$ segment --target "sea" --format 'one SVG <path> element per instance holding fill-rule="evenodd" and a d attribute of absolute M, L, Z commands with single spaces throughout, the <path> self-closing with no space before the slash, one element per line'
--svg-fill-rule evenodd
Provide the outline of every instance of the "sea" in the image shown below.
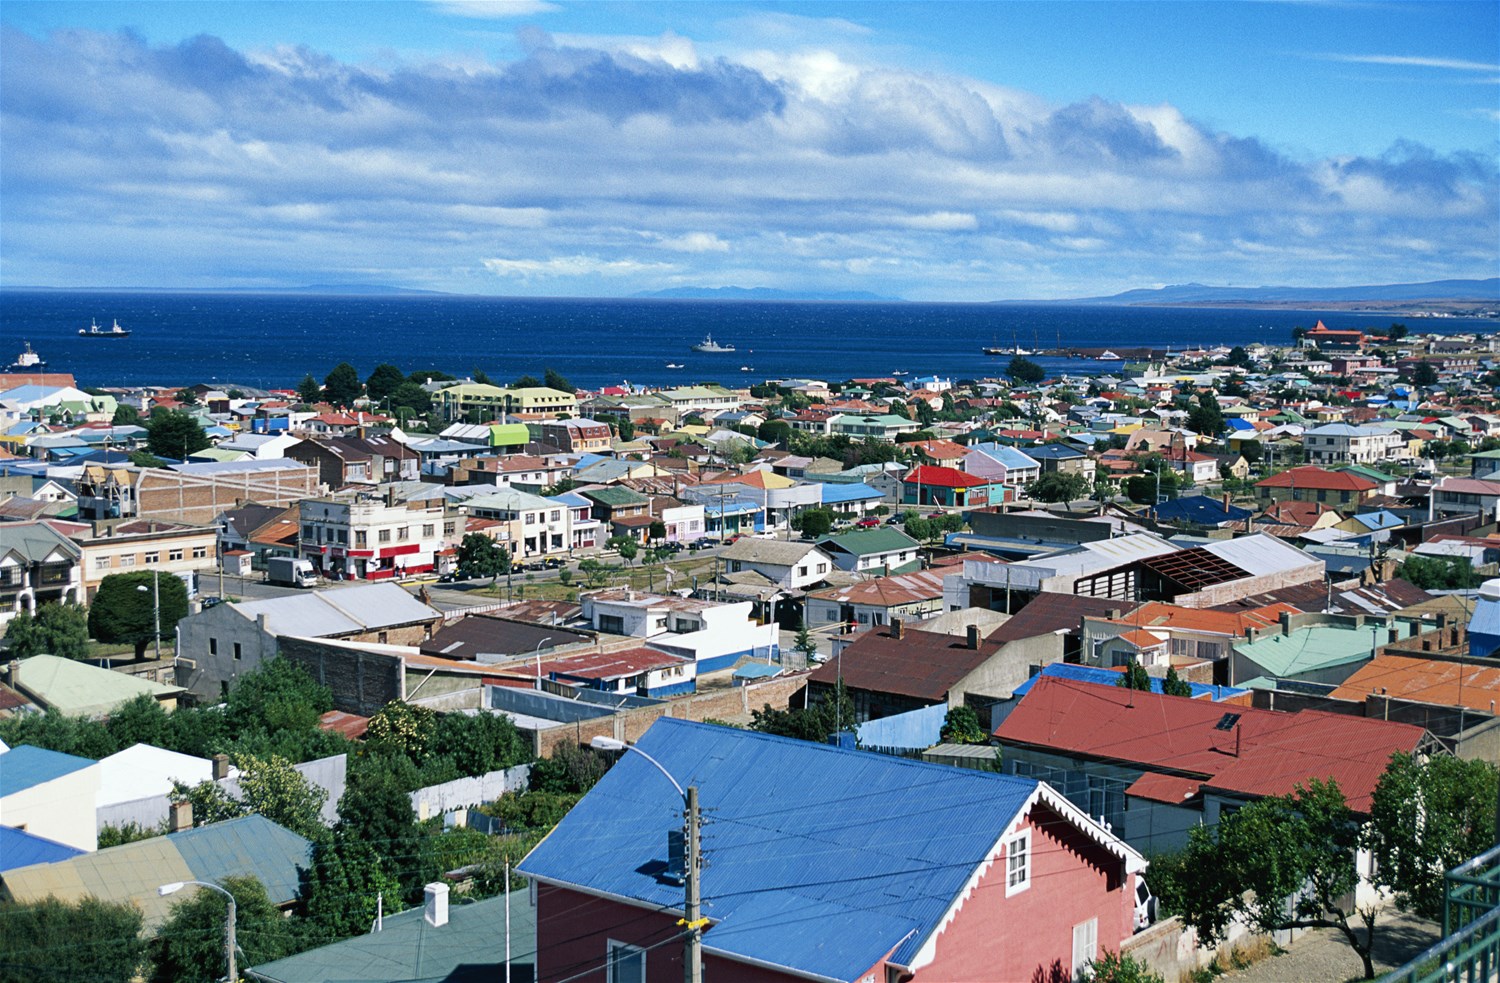
<path fill-rule="evenodd" d="M 435 369 L 460 377 L 482 371 L 499 384 L 553 368 L 576 386 L 722 384 L 743 385 L 768 379 L 889 377 L 894 373 L 960 379 L 1002 376 L 1010 356 L 981 354 L 984 347 L 1020 347 L 1027 350 L 1152 348 L 1161 350 L 1255 343 L 1291 344 L 1293 328 L 1323 321 L 1329 328 L 1380 328 L 1401 320 L 1414 333 L 1493 332 L 1500 326 L 1494 319 L 1425 318 L 1352 312 L 960 303 L 617 299 L 526 299 L 443 295 L 341 296 L 298 294 L 87 292 L 0 290 L 0 368 L 29 343 L 53 371 L 71 372 L 83 386 L 206 384 L 289 389 L 309 373 L 320 380 L 340 361 L 352 363 L 362 376 L 386 361 L 409 371 Z M 1100 374 L 1119 370 L 1120 362 L 1031 355 L 1051 373 Z M 95 322 L 106 329 L 116 321 L 132 332 L 127 339 L 88 339 L 77 332 Z M 691 349 L 708 335 L 735 351 L 708 355 Z"/>

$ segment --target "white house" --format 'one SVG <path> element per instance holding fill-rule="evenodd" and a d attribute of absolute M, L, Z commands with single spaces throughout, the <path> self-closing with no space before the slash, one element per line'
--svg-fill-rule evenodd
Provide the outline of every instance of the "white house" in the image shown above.
<path fill-rule="evenodd" d="M 647 639 L 652 648 L 693 660 L 699 674 L 732 667 L 740 658 L 748 656 L 770 660 L 780 658 L 777 625 L 757 625 L 751 618 L 751 601 L 724 603 L 640 592 L 625 588 L 613 588 L 582 595 L 583 615 L 597 631 Z"/>
<path fill-rule="evenodd" d="M 774 585 L 785 590 L 800 590 L 823 581 L 835 567 L 831 557 L 813 544 L 751 538 L 742 538 L 724 550 L 720 557 L 728 574 L 752 571 L 763 576 Z"/>
<path fill-rule="evenodd" d="M 95 851 L 98 845 L 95 812 L 101 781 L 98 763 L 88 759 L 23 744 L 0 754 L 0 820 L 6 825 L 85 851 Z"/>

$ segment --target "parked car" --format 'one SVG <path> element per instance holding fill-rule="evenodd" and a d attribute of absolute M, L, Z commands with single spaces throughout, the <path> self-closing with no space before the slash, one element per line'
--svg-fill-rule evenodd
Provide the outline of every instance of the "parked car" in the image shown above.
<path fill-rule="evenodd" d="M 1157 900 L 1150 890 L 1145 880 L 1137 875 L 1136 882 L 1136 901 L 1134 913 L 1134 931 L 1138 932 L 1150 926 L 1155 922 L 1157 915 Z"/>
<path fill-rule="evenodd" d="M 715 542 L 707 539 L 699 539 L 691 542 L 688 547 L 689 550 L 695 551 L 712 548 Z"/>
<path fill-rule="evenodd" d="M 881 523 L 879 519 L 871 517 L 860 519 L 856 524 L 856 526 L 863 529 L 878 528 Z"/>
<path fill-rule="evenodd" d="M 553 557 L 545 560 L 543 564 L 545 569 L 560 569 L 567 565 L 565 559 Z"/>

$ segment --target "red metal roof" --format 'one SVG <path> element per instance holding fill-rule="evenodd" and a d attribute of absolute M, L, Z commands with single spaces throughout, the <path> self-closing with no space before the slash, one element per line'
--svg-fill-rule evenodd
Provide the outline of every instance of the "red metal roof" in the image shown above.
<path fill-rule="evenodd" d="M 991 479 L 961 471 L 950 467 L 930 465 L 923 465 L 912 469 L 903 479 L 904 484 L 919 484 L 933 486 L 963 488 L 987 485 L 991 483 Z"/>
<path fill-rule="evenodd" d="M 1425 732 L 1419 726 L 1312 710 L 1292 714 L 1221 704 L 1041 676 L 994 735 L 1004 743 L 1037 747 L 1089 759 L 1131 763 L 1145 770 L 1200 779 L 1202 787 L 1253 797 L 1289 794 L 1312 778 L 1337 780 L 1352 810 L 1367 812 L 1374 787 L 1393 752 L 1412 752 Z M 1225 730 L 1218 727 L 1231 714 L 1238 715 Z"/>
<path fill-rule="evenodd" d="M 1255 487 L 1289 487 L 1311 489 L 1365 491 L 1378 487 L 1375 482 L 1348 472 L 1331 472 L 1315 466 L 1301 466 L 1284 471 L 1257 482 Z"/>

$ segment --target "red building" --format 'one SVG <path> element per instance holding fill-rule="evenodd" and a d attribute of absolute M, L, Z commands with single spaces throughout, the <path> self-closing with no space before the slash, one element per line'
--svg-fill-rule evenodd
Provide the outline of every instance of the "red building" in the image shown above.
<path fill-rule="evenodd" d="M 627 753 L 518 868 L 537 885 L 538 981 L 676 983 L 683 978 L 683 892 L 668 834 L 681 828 L 683 800 L 669 781 L 697 789 L 703 812 L 703 978 L 716 982 L 804 980 L 951 983 L 1032 979 L 1036 973 L 1074 975 L 1105 949 L 1115 950 L 1136 928 L 1136 880 L 1146 864 L 1142 857 L 1043 783 L 662 717 L 641 739 L 641 754 Z"/>

